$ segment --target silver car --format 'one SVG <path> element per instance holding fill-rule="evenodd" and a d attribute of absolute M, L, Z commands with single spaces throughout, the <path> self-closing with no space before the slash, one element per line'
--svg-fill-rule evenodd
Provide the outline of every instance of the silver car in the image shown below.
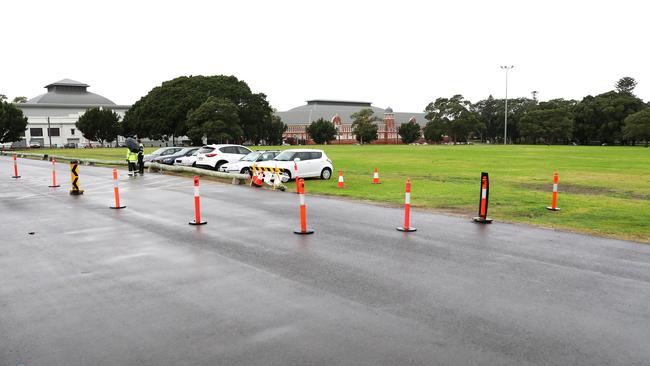
<path fill-rule="evenodd" d="M 144 157 L 143 161 L 146 162 L 152 161 L 155 158 L 162 156 L 172 155 L 184 148 L 180 147 L 164 147 L 156 150 L 150 154 L 143 155 L 145 156 Z"/>

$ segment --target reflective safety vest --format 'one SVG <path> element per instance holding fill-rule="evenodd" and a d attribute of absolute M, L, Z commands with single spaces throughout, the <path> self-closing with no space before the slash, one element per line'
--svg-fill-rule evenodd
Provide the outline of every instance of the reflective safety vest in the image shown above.
<path fill-rule="evenodd" d="M 127 152 L 127 153 L 126 157 L 129 162 L 137 162 L 137 153 L 132 153 L 130 149 Z"/>

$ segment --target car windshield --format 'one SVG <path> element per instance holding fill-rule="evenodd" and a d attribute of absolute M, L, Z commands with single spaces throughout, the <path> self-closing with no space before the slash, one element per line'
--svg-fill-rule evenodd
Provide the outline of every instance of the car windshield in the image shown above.
<path fill-rule="evenodd" d="M 256 161 L 259 156 L 262 153 L 258 152 L 252 152 L 248 154 L 241 158 L 241 161 L 247 161 L 251 162 Z"/>
<path fill-rule="evenodd" d="M 284 151 L 275 157 L 273 160 L 280 161 L 293 161 L 294 157 L 298 153 L 291 151 Z"/>
<path fill-rule="evenodd" d="M 157 156 L 162 154 L 161 153 L 167 150 L 167 148 L 162 148 L 158 149 L 151 153 L 151 155 Z"/>
<path fill-rule="evenodd" d="M 183 148 L 179 150 L 175 152 L 174 151 L 174 155 L 180 155 L 184 156 L 189 155 L 189 154 L 192 150 L 192 148 Z"/>

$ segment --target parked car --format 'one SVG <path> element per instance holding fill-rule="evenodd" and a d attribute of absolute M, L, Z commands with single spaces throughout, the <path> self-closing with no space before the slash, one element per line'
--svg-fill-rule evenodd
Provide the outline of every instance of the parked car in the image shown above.
<path fill-rule="evenodd" d="M 234 145 L 221 144 L 217 145 L 207 145 L 200 148 L 197 157 L 196 166 L 198 167 L 217 170 L 224 164 L 239 161 L 244 156 L 249 154 L 252 151 L 242 145 Z"/>
<path fill-rule="evenodd" d="M 69 143 L 65 143 L 63 147 L 66 148 L 76 148 L 77 146 L 78 145 L 74 142 L 67 142 Z"/>
<path fill-rule="evenodd" d="M 186 156 L 190 156 L 200 149 L 197 147 L 187 147 L 189 148 L 184 148 L 170 155 L 164 155 L 157 157 L 152 160 L 154 162 L 170 165 L 174 165 L 175 159 Z"/>
<path fill-rule="evenodd" d="M 32 141 L 29 143 L 29 147 L 32 148 L 39 148 L 41 147 L 41 143 L 36 141 Z"/>
<path fill-rule="evenodd" d="M 158 157 L 163 156 L 171 155 L 181 150 L 183 148 L 181 147 L 164 147 L 156 150 L 150 154 L 148 154 L 144 155 L 143 161 L 146 162 L 152 161 L 153 159 Z"/>
<path fill-rule="evenodd" d="M 174 165 L 186 166 L 195 167 L 199 148 L 197 148 L 197 150 L 192 153 L 192 154 L 188 156 L 183 156 L 175 159 Z"/>
<path fill-rule="evenodd" d="M 282 169 L 282 180 L 286 182 L 287 180 L 295 179 L 294 164 L 298 167 L 298 176 L 302 178 L 319 177 L 322 179 L 330 179 L 333 171 L 333 163 L 327 156 L 323 150 L 309 149 L 292 149 L 283 151 L 272 160 L 259 163 L 259 167 L 276 167 Z"/>
<path fill-rule="evenodd" d="M 267 161 L 273 159 L 281 152 L 276 150 L 261 150 L 259 151 L 254 151 L 247 155 L 243 157 L 238 161 L 232 163 L 228 163 L 224 164 L 220 167 L 220 171 L 229 173 L 233 173 L 250 174 L 251 166 L 253 163 L 257 164 L 258 162 Z"/>

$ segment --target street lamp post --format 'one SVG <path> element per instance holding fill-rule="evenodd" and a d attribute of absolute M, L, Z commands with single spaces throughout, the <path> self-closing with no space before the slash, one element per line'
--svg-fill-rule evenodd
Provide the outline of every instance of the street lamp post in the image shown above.
<path fill-rule="evenodd" d="M 508 109 L 508 71 L 514 67 L 513 65 L 509 66 L 499 66 L 506 71 L 506 77 L 505 98 L 505 109 L 504 134 L 504 145 L 508 144 L 507 143 L 507 131 Z"/>

